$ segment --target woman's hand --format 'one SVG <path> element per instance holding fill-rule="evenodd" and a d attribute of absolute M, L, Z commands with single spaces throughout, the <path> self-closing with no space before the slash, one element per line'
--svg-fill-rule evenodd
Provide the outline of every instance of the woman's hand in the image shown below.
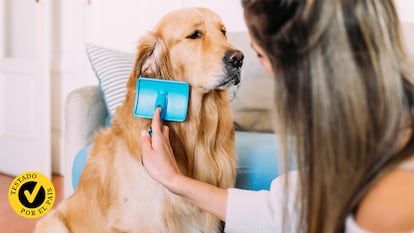
<path fill-rule="evenodd" d="M 157 108 L 154 113 L 151 128 L 152 126 L 152 139 L 147 131 L 142 131 L 141 135 L 142 153 L 142 160 L 145 168 L 151 177 L 163 185 L 170 191 L 187 199 L 194 204 L 203 209 L 215 215 L 219 218 L 224 221 L 226 216 L 227 196 L 227 190 L 187 177 L 181 174 L 174 156 L 169 139 L 169 127 L 161 125 L 160 116 L 161 108 Z"/>
<path fill-rule="evenodd" d="M 151 177 L 156 180 L 167 188 L 172 192 L 174 192 L 175 181 L 181 176 L 181 174 L 178 168 L 169 139 L 169 127 L 161 125 L 160 114 L 162 110 L 159 106 L 155 111 L 154 114 L 151 127 L 152 129 L 152 138 L 146 130 L 141 132 L 142 158 L 143 164 L 145 168 Z"/>

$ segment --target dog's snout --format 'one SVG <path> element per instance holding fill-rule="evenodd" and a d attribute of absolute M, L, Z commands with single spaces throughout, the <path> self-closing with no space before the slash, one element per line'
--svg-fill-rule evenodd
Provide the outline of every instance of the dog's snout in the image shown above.
<path fill-rule="evenodd" d="M 235 68 L 240 68 L 243 64 L 244 54 L 239 50 L 228 50 L 225 54 L 224 58 L 223 58 L 225 63 Z"/>

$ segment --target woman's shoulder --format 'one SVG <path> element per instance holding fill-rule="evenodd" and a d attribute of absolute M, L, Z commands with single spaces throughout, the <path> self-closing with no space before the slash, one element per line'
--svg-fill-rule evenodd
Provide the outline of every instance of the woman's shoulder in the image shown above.
<path fill-rule="evenodd" d="M 368 193 L 364 198 L 361 203 L 356 216 L 356 221 L 358 225 L 367 230 L 375 232 L 405 232 L 414 230 L 414 169 L 403 169 L 397 168 L 385 175 L 378 182 Z"/>

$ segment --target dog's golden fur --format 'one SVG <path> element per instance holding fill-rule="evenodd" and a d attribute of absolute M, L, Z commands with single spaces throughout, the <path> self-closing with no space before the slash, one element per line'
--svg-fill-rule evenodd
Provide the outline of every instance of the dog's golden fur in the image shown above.
<path fill-rule="evenodd" d="M 216 232 L 220 229 L 219 220 L 212 215 L 199 209 L 186 200 L 169 192 L 148 175 L 141 162 L 140 131 L 149 128 L 151 121 L 147 119 L 136 118 L 132 114 L 136 89 L 135 85 L 137 77 L 142 76 L 187 81 L 191 85 L 189 109 L 186 121 L 182 123 L 165 122 L 170 128 L 170 140 L 180 169 L 185 175 L 223 188 L 232 187 L 235 181 L 236 164 L 233 125 L 226 88 L 237 82 L 240 77 L 240 66 L 233 69 L 226 68 L 223 59 L 225 53 L 234 49 L 227 41 L 223 24 L 216 14 L 204 8 L 187 8 L 171 12 L 162 19 L 153 31 L 142 37 L 138 44 L 135 64 L 127 84 L 127 92 L 125 101 L 117 110 L 112 122 L 112 127 L 99 131 L 94 139 L 92 149 L 76 190 L 69 198 L 64 201 L 37 224 L 35 233 L 62 232 L 82 233 L 123 232 L 158 232 L 175 233 Z"/>

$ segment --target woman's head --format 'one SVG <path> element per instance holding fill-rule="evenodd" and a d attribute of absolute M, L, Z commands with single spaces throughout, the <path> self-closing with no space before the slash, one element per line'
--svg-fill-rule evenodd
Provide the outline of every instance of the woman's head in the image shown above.
<path fill-rule="evenodd" d="M 253 44 L 257 45 L 271 64 L 275 83 L 275 93 L 276 127 L 284 145 L 287 145 L 287 135 L 295 135 L 295 149 L 302 188 L 302 224 L 307 232 L 328 232 L 338 231 L 346 215 L 360 194 L 362 185 L 371 182 L 379 170 L 387 168 L 396 157 L 392 150 L 395 145 L 403 113 L 409 111 L 413 101 L 412 88 L 414 77 L 409 71 L 407 58 L 402 41 L 398 17 L 392 1 L 364 0 L 242 0 L 246 22 Z"/>

